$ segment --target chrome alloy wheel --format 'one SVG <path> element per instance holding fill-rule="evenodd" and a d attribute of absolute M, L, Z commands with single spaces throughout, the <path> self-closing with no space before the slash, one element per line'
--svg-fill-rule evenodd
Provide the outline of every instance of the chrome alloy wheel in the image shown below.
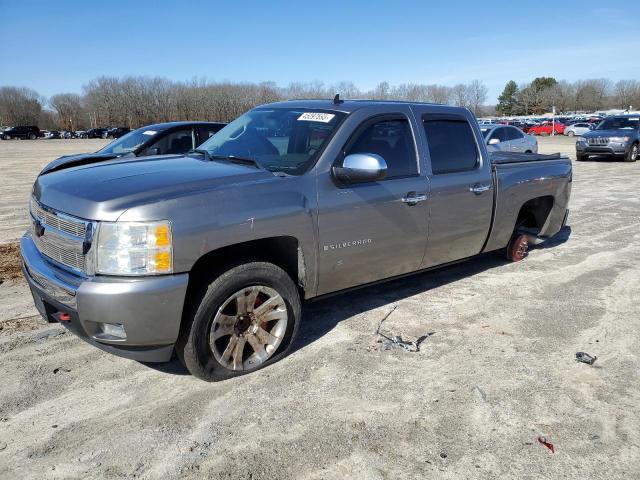
<path fill-rule="evenodd" d="M 250 370 L 256 368 L 269 359 L 276 351 L 280 345 L 287 329 L 288 315 L 286 303 L 281 296 L 273 288 L 262 285 L 243 288 L 229 297 L 218 310 L 212 322 L 209 335 L 209 344 L 215 358 L 222 366 L 231 370 Z"/>

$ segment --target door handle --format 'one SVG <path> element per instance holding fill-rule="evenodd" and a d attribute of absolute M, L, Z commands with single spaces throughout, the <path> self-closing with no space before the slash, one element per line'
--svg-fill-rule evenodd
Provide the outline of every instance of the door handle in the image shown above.
<path fill-rule="evenodd" d="M 425 194 L 408 194 L 400 200 L 402 201 L 402 202 L 409 205 L 414 205 L 420 202 L 427 200 L 427 195 Z"/>
<path fill-rule="evenodd" d="M 489 190 L 491 188 L 490 185 L 475 184 L 469 188 L 469 191 L 475 193 L 473 194 L 479 195 L 484 192 Z"/>

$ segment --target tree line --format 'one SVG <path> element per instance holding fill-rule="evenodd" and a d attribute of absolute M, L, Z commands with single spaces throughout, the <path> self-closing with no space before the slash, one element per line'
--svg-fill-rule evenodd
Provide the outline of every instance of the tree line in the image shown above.
<path fill-rule="evenodd" d="M 38 125 L 43 128 L 73 130 L 107 126 L 123 126 L 134 128 L 153 123 L 180 120 L 191 120 L 230 121 L 256 105 L 289 99 L 312 98 L 330 99 L 338 92 L 342 98 L 362 98 L 419 101 L 449 104 L 467 107 L 480 115 L 487 98 L 487 87 L 479 80 L 453 86 L 406 83 L 397 85 L 381 82 L 372 90 L 361 90 L 354 83 L 347 81 L 329 85 L 319 82 L 293 82 L 283 88 L 272 82 L 253 83 L 213 82 L 202 80 L 178 82 L 159 77 L 142 77 L 138 76 L 116 77 L 102 76 L 91 81 L 83 87 L 83 94 L 63 93 L 44 98 L 34 91 L 26 88 L 12 87 L 0 87 L 0 125 Z"/>
<path fill-rule="evenodd" d="M 498 103 L 495 108 L 496 112 L 503 115 L 527 115 L 551 112 L 554 105 L 557 112 L 583 111 L 590 112 L 607 109 L 640 109 L 640 82 L 636 80 L 621 80 L 615 83 L 606 78 L 582 80 L 571 83 L 563 80 L 559 81 L 552 77 L 537 77 L 530 83 L 518 85 L 512 80 L 507 83 L 502 93 L 498 98 Z"/>
<path fill-rule="evenodd" d="M 470 83 L 451 86 L 432 84 L 406 83 L 395 85 L 383 81 L 371 90 L 361 90 L 353 82 L 345 81 L 328 85 L 321 82 L 293 82 L 283 88 L 272 82 L 253 83 L 243 82 L 216 82 L 197 80 L 178 82 L 159 77 L 143 77 L 137 76 L 115 77 L 101 76 L 83 86 L 82 93 L 61 93 L 45 98 L 29 88 L 5 86 L 0 88 L 0 125 L 38 125 L 43 128 L 73 130 L 109 126 L 122 126 L 134 128 L 153 123 L 175 120 L 195 120 L 230 121 L 256 105 L 288 99 L 307 98 L 331 98 L 338 92 L 342 98 L 363 98 L 430 102 L 467 107 L 479 116 L 492 114 L 515 115 L 537 114 L 548 112 L 554 105 L 558 111 L 592 111 L 607 108 L 628 108 L 630 104 L 640 108 L 640 82 L 633 80 L 622 80 L 614 83 L 607 79 L 591 79 L 571 83 L 550 77 L 539 77 L 527 84 L 519 85 L 512 81 L 508 82 L 495 107 L 486 106 L 488 89 L 480 80 L 474 80 Z"/>

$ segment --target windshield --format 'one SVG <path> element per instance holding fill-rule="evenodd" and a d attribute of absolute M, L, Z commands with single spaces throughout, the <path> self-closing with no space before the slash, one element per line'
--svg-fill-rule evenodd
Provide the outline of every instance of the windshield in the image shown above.
<path fill-rule="evenodd" d="M 261 166 L 270 171 L 281 171 L 294 175 L 300 175 L 313 163 L 339 124 L 345 116 L 343 112 L 314 110 L 295 108 L 280 108 L 276 109 L 254 109 L 239 117 L 202 144 L 198 149 L 208 151 L 211 156 L 234 157 L 254 160 Z"/>
<path fill-rule="evenodd" d="M 113 154 L 124 154 L 132 152 L 138 148 L 141 145 L 157 134 L 158 132 L 154 130 L 146 129 L 144 127 L 133 131 L 115 140 L 97 152 L 98 153 Z"/>
<path fill-rule="evenodd" d="M 635 129 L 639 127 L 640 121 L 640 117 L 624 117 L 622 118 L 612 118 L 604 120 L 596 127 L 596 130 L 605 130 L 628 129 Z"/>

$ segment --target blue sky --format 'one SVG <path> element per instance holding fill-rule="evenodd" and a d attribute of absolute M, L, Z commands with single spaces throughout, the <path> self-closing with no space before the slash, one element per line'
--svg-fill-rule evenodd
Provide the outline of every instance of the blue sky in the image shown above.
<path fill-rule="evenodd" d="M 333 1 L 181 1 L 23 1 L 0 0 L 0 42 L 4 51 L 0 65 L 0 85 L 28 86 L 46 96 L 62 92 L 81 92 L 83 84 L 97 76 L 148 75 L 180 80 L 203 78 L 214 81 L 273 81 L 283 86 L 292 81 L 322 81 L 328 84 L 347 79 L 366 90 L 385 80 L 393 84 L 409 82 L 451 84 L 480 79 L 489 87 L 489 103 L 493 103 L 507 81 L 526 82 L 537 76 L 551 76 L 572 81 L 584 78 L 640 79 L 640 1 L 508 1 Z"/>

